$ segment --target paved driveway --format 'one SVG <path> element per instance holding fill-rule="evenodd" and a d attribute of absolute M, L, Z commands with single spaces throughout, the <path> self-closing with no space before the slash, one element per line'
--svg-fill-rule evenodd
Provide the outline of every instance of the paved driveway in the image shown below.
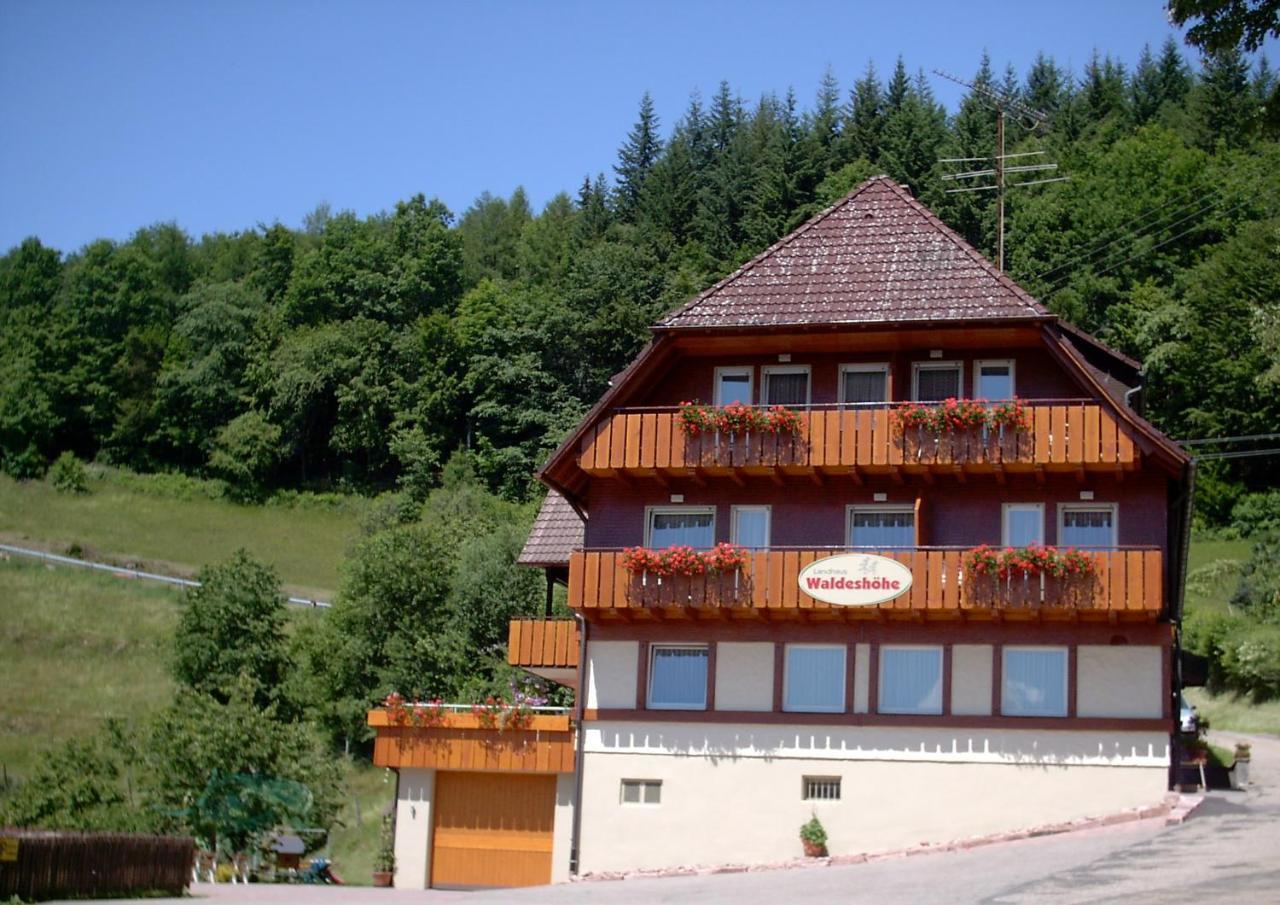
<path fill-rule="evenodd" d="M 652 903 L 722 903 L 726 905 L 777 905 L 794 901 L 868 903 L 934 903 L 988 905 L 1052 902 L 1056 905 L 1168 905 L 1170 901 L 1280 904 L 1280 738 L 1250 738 L 1254 746 L 1253 787 L 1245 792 L 1213 792 L 1187 823 L 1167 828 L 1159 819 L 1070 834 L 1006 843 L 981 848 L 846 866 L 708 876 L 583 883 L 562 886 L 466 893 L 293 886 L 264 887 L 198 886 L 193 891 L 196 900 L 274 905 L 329 905 L 469 903 L 602 903 L 606 905 L 638 905 Z M 1215 732 L 1215 741 L 1227 745 L 1248 737 Z"/>

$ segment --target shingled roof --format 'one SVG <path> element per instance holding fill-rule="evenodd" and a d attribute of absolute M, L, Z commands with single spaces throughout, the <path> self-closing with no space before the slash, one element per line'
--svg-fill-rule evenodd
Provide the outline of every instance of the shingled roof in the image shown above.
<path fill-rule="evenodd" d="M 1052 318 L 1049 312 L 889 177 L 877 175 L 656 325 L 656 330 L 834 324 L 857 324 Z"/>
<path fill-rule="evenodd" d="M 543 567 L 568 566 L 571 551 L 582 547 L 584 543 L 584 521 L 560 493 L 550 490 L 542 505 L 526 542 L 517 560 L 520 565 Z"/>

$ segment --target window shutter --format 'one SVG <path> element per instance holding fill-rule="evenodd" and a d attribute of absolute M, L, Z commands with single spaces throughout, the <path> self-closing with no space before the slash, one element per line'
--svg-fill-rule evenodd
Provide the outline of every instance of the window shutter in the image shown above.
<path fill-rule="evenodd" d="M 920 547 L 924 545 L 924 539 L 925 535 L 923 530 L 922 513 L 922 497 L 917 497 L 914 506 L 914 516 L 915 546 Z"/>

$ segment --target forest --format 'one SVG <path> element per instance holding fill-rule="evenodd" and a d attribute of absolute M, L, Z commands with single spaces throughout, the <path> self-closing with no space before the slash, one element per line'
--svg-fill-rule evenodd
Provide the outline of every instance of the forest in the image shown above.
<path fill-rule="evenodd" d="M 366 219 L 319 205 L 297 230 L 280 223 L 193 238 L 172 222 L 145 226 L 123 243 L 103 239 L 64 253 L 30 238 L 0 257 L 0 468 L 16 477 L 38 476 L 62 452 L 139 471 L 174 471 L 224 480 L 229 493 L 250 499 L 287 488 L 372 493 L 397 487 L 421 501 L 454 450 L 466 449 L 490 489 L 517 502 L 537 494 L 533 470 L 646 340 L 648 325 L 877 172 L 896 177 L 988 256 L 995 250 L 993 193 L 947 193 L 947 159 L 986 157 L 994 152 L 993 92 L 1046 114 L 1043 124 L 1010 115 L 1006 150 L 1057 164 L 1069 181 L 1009 191 L 1006 269 L 1051 309 L 1146 364 L 1143 396 L 1149 417 L 1175 439 L 1257 434 L 1280 423 L 1280 269 L 1275 266 L 1280 168 L 1274 73 L 1230 47 L 1193 64 L 1171 41 L 1156 52 L 1146 47 L 1133 69 L 1097 53 L 1078 74 L 1041 55 L 1024 75 L 983 60 L 968 78 L 975 86 L 950 116 L 933 95 L 934 77 L 899 64 L 885 77 L 870 67 L 847 91 L 828 73 L 807 106 L 791 91 L 744 101 L 724 82 L 708 100 L 694 93 L 680 119 L 664 130 L 647 95 L 615 161 L 535 212 L 519 187 L 508 198 L 483 194 L 460 216 L 420 193 Z M 1272 481 L 1257 459 L 1204 469 L 1198 511 L 1208 525 L 1248 516 Z"/>

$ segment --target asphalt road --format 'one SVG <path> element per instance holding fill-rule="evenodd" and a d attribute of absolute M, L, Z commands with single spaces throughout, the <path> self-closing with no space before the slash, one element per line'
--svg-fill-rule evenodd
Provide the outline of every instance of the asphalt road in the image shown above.
<path fill-rule="evenodd" d="M 1242 792 L 1213 792 L 1186 823 L 1165 827 L 1163 818 L 1074 833 L 998 844 L 970 850 L 907 857 L 847 866 L 672 878 L 590 882 L 528 889 L 467 892 L 379 890 L 331 887 L 196 886 L 192 891 L 196 900 L 261 905 L 343 905 L 463 902 L 470 903 L 600 903 L 606 905 L 665 903 L 724 905 L 775 905 L 794 901 L 860 903 L 936 903 L 950 905 L 1015 905 L 1050 902 L 1056 905 L 1165 905 L 1174 902 L 1280 905 L 1280 739 L 1214 733 L 1214 741 L 1228 746 L 1238 739 L 1254 743 L 1252 787 Z"/>

